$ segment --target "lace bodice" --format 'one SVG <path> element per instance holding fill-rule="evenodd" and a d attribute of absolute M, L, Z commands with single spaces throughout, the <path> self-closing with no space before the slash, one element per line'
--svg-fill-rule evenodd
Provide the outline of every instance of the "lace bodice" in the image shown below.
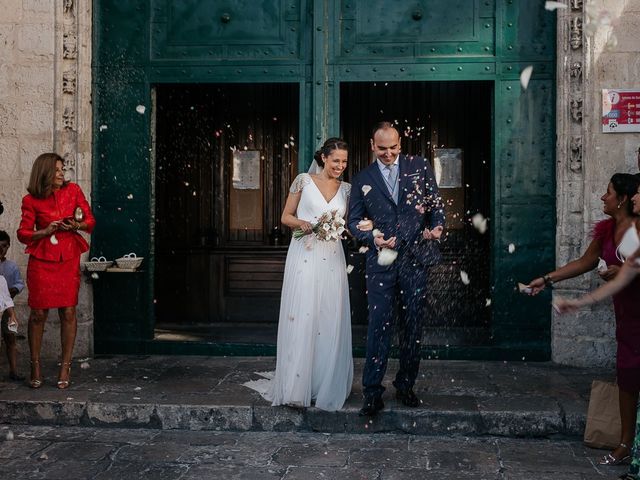
<path fill-rule="evenodd" d="M 302 220 L 311 221 L 315 220 L 327 211 L 336 210 L 344 218 L 351 189 L 351 185 L 346 182 L 341 182 L 340 186 L 334 197 L 327 202 L 326 200 L 308 173 L 302 173 L 297 176 L 292 183 L 289 192 L 296 193 L 302 192 L 298 206 L 296 216 Z"/>

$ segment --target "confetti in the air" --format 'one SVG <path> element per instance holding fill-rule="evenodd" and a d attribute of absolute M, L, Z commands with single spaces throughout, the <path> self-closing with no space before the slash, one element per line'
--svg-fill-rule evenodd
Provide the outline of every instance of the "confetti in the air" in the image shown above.
<path fill-rule="evenodd" d="M 108 129 L 108 126 L 106 125 L 100 125 L 99 130 L 101 132 Z"/>
<path fill-rule="evenodd" d="M 508 252 L 511 254 L 515 252 L 516 248 L 514 244 L 512 243 L 511 242 L 508 246 Z"/>
<path fill-rule="evenodd" d="M 370 249 L 366 246 L 361 246 L 359 249 L 359 253 L 365 253 Z"/>
<path fill-rule="evenodd" d="M 528 86 L 532 74 L 533 68 L 531 65 L 526 67 L 522 70 L 520 77 L 520 82 L 523 89 L 524 90 L 526 90 Z"/>
<path fill-rule="evenodd" d="M 561 2 L 553 1 L 547 1 L 545 2 L 545 6 L 544 8 L 549 11 L 553 11 L 557 9 L 566 9 L 567 5 Z"/>
<path fill-rule="evenodd" d="M 141 114 L 142 116 L 145 113 L 146 109 L 147 108 L 143 105 L 138 105 L 136 108 L 137 113 Z"/>
<path fill-rule="evenodd" d="M 470 281 L 468 274 L 464 271 L 461 270 L 460 273 L 461 280 L 463 284 L 467 285 L 471 282 Z"/>
<path fill-rule="evenodd" d="M 51 244 L 56 245 L 58 244 L 58 240 L 55 235 L 56 234 L 54 234 L 50 236 L 50 240 Z"/>
<path fill-rule="evenodd" d="M 353 271 L 354 267 L 353 265 L 347 265 L 346 269 L 347 273 L 348 274 L 349 274 Z"/>
<path fill-rule="evenodd" d="M 472 218 L 472 223 L 475 228 L 482 234 L 486 233 L 487 227 L 487 219 L 480 213 L 476 213 Z"/>
<path fill-rule="evenodd" d="M 369 185 L 363 185 L 361 189 L 363 193 L 364 197 L 365 196 L 368 194 L 372 187 Z"/>
<path fill-rule="evenodd" d="M 398 252 L 392 249 L 382 248 L 378 254 L 377 263 L 382 266 L 387 266 L 392 264 L 396 259 Z"/>

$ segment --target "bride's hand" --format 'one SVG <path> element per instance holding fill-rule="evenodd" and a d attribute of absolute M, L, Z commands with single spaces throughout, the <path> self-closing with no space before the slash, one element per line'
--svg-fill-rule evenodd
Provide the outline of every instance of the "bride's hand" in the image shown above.
<path fill-rule="evenodd" d="M 305 233 L 311 233 L 312 231 L 313 226 L 308 222 L 304 221 L 297 227 Z"/>
<path fill-rule="evenodd" d="M 361 220 L 357 225 L 357 229 L 361 231 L 369 231 L 373 230 L 373 223 L 371 220 L 364 218 L 366 219 Z"/>

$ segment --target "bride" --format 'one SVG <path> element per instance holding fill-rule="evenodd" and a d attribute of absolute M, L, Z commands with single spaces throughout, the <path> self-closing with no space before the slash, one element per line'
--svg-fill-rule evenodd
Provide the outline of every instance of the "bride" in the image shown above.
<path fill-rule="evenodd" d="M 276 371 L 259 374 L 268 378 L 243 384 L 257 391 L 273 405 L 308 406 L 314 401 L 317 408 L 334 412 L 342 407 L 351 390 L 353 374 L 349 293 L 345 257 L 340 240 L 321 240 L 312 230 L 322 214 L 334 212 L 344 219 L 351 185 L 339 179 L 347 166 L 348 146 L 342 139 L 329 138 L 314 156 L 318 173 L 304 173 L 297 176 L 291 186 L 281 219 L 282 223 L 294 231 L 286 260 L 279 318 Z"/>

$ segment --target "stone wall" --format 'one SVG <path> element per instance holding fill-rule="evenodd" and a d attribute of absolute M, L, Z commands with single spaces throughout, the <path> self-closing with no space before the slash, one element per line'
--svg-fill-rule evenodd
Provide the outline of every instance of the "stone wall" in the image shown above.
<path fill-rule="evenodd" d="M 55 151 L 65 157 L 68 178 L 79 183 L 88 197 L 90 193 L 91 114 L 90 97 L 91 2 L 72 0 L 0 0 L 0 125 L 0 197 L 6 210 L 0 219 L 0 228 L 9 232 L 13 241 L 8 257 L 17 262 L 25 277 L 27 260 L 23 245 L 18 242 L 15 233 L 19 222 L 21 199 L 25 193 L 33 161 L 42 152 Z M 78 309 L 79 328 L 75 356 L 91 355 L 93 348 L 93 317 L 90 285 L 83 278 Z M 43 356 L 52 357 L 59 355 L 59 322 L 56 314 L 52 311 L 47 325 L 43 347 Z M 28 316 L 27 290 L 16 297 L 21 332 L 25 335 Z M 26 342 L 19 342 L 20 348 L 25 356 L 28 349 Z"/>
<path fill-rule="evenodd" d="M 601 133 L 601 97 L 603 88 L 640 88 L 640 45 L 638 34 L 640 23 L 640 0 L 594 0 L 583 4 L 582 0 L 568 0 L 569 8 L 558 12 L 558 42 L 557 161 L 558 205 L 557 264 L 562 265 L 582 254 L 590 242 L 590 233 L 595 222 L 603 218 L 601 197 L 612 174 L 618 172 L 638 173 L 636 152 L 640 146 L 640 133 Z M 613 365 L 615 359 L 614 318 L 610 301 L 591 309 L 560 317 L 554 314 L 552 329 L 553 361 L 573 365 Z M 581 294 L 598 286 L 601 281 L 594 271 L 578 278 L 563 282 L 556 289 L 557 294 L 570 297 Z M 610 15 L 611 23 L 597 21 Z M 595 15 L 596 21 L 590 25 L 589 15 Z M 578 28 L 580 43 L 578 47 Z"/>

